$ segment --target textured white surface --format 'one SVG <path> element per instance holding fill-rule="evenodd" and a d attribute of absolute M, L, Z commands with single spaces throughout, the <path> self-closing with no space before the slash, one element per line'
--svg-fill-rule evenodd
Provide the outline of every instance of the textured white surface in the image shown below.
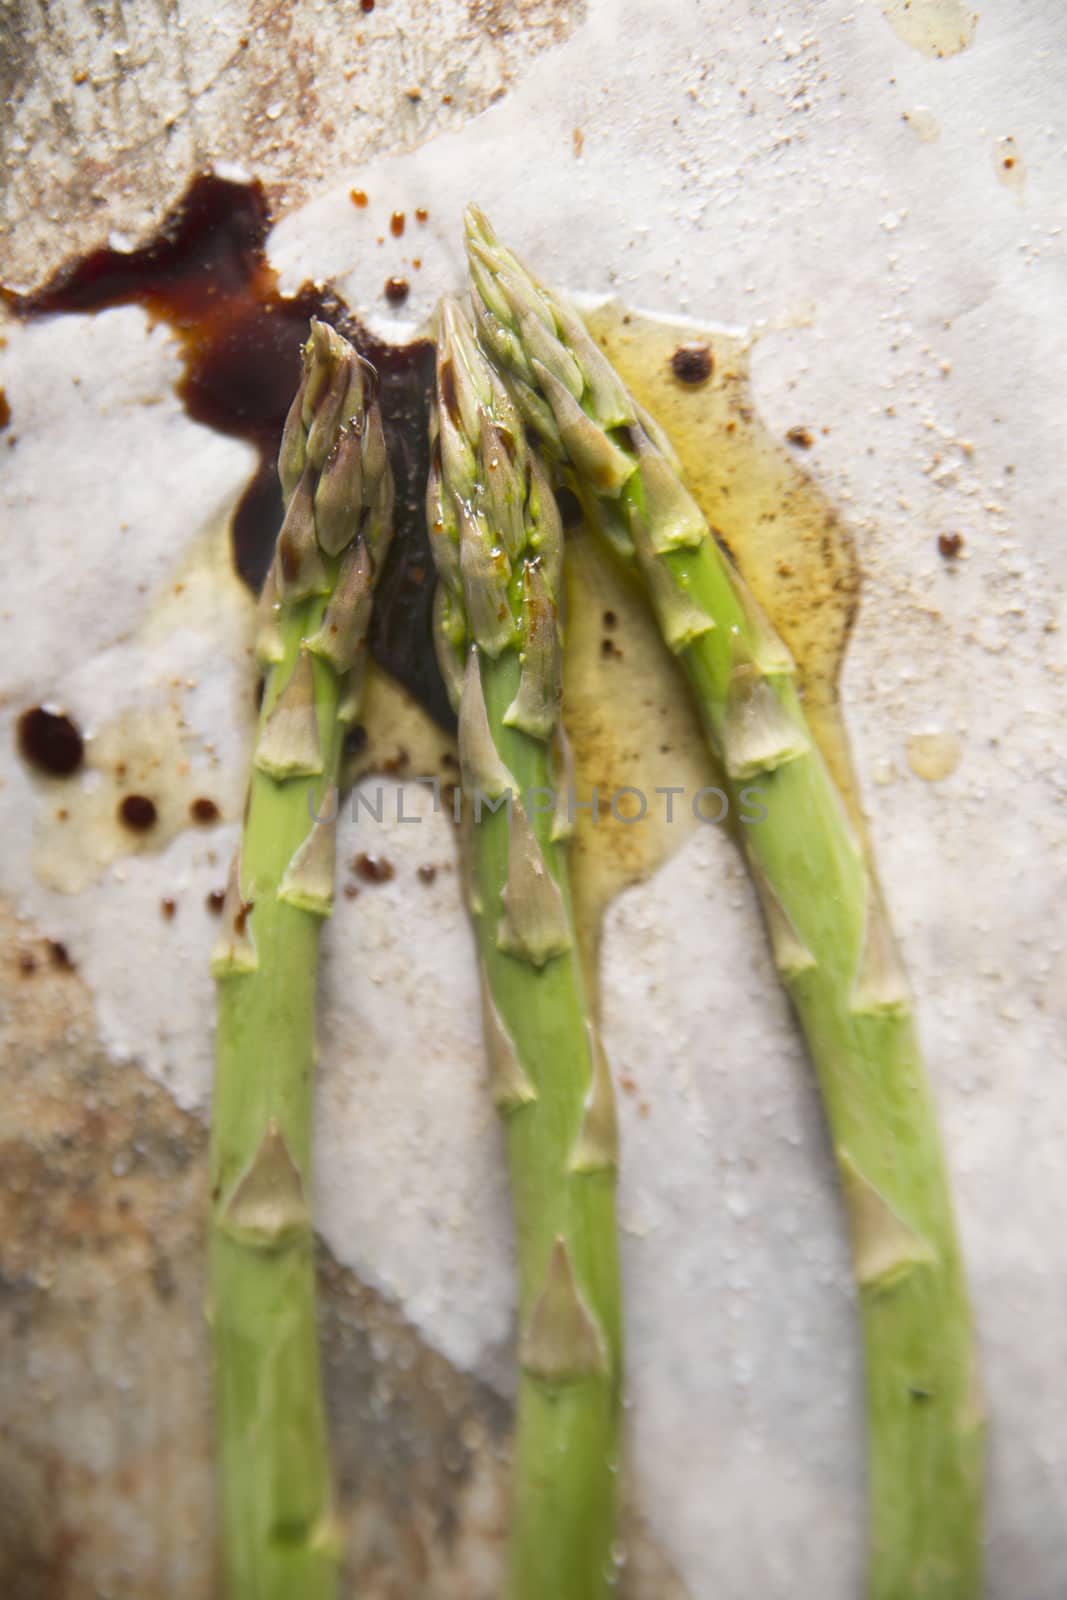
<path fill-rule="evenodd" d="M 766 329 L 754 355 L 757 401 L 771 428 L 812 427 L 812 468 L 857 527 L 866 581 L 842 690 L 883 880 L 920 1001 L 920 1019 L 946 1132 L 978 1308 L 991 1420 L 990 1600 L 1053 1600 L 1067 1575 L 1067 1271 L 1065 870 L 1062 605 L 1067 367 L 1062 24 L 1037 0 L 983 13 L 972 48 L 948 60 L 924 58 L 896 36 L 877 5 L 597 2 L 572 39 L 537 59 L 513 94 L 455 135 L 349 175 L 279 224 L 271 250 L 286 283 L 333 276 L 358 309 L 376 311 L 382 277 L 421 254 L 406 314 L 418 319 L 461 275 L 459 210 L 472 195 L 547 277 L 663 311 Z M 621 1203 L 629 1316 L 629 1416 L 640 1500 L 696 1600 L 713 1593 L 846 1599 L 859 1591 L 863 1483 L 858 1359 L 841 1222 L 807 1067 L 775 983 L 744 874 L 724 838 L 703 828 L 650 884 L 628 891 L 609 914 L 603 958 L 608 1052 L 649 1105 L 621 1096 L 626 1151 Z M 510 1244 L 498 1135 L 483 1097 L 469 936 L 448 874 L 429 892 L 413 878 L 419 861 L 448 859 L 448 829 L 429 816 L 382 839 L 398 877 L 342 906 L 328 933 L 318 1176 L 322 1227 L 340 1257 L 399 1298 L 425 1335 L 456 1361 L 493 1370 L 509 1330 Z M 242 596 L 198 617 L 199 651 L 145 621 L 161 583 L 244 477 L 245 454 L 180 417 L 167 338 L 129 312 L 9 334 L 0 369 L 20 434 L 0 485 L 9 544 L 38 551 L 32 566 L 6 561 L 3 731 L 26 699 L 55 694 L 92 724 L 173 677 L 240 671 Z M 217 884 L 229 837 L 181 834 L 161 857 L 141 854 L 74 898 L 43 890 L 30 870 L 31 836 L 47 798 L 7 762 L 0 798 L 4 884 L 91 976 L 104 1038 L 168 1082 L 182 1103 L 204 1105 L 210 1062 L 203 895 Z M 233 699 L 221 692 L 202 708 L 196 737 L 216 742 L 226 784 L 241 783 Z M 961 741 L 957 771 L 930 785 L 908 770 L 908 737 L 941 729 Z M 391 209 L 431 209 L 417 240 L 375 244 Z M 937 534 L 961 532 L 965 552 L 951 572 L 936 554 Z M 1010 136 L 1026 176 L 1009 184 L 997 162 Z M 187 886 L 174 924 L 159 919 L 158 899 Z M 52 422 L 56 386 L 66 396 L 62 450 Z M 138 672 L 118 644 L 144 637 Z M 372 196 L 365 213 L 347 199 L 354 181 Z"/>

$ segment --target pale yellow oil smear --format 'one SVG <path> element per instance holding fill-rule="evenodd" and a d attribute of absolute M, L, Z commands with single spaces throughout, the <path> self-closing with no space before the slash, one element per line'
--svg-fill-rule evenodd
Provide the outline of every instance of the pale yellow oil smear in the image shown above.
<path fill-rule="evenodd" d="M 903 112 L 903 120 L 922 143 L 934 143 L 940 136 L 940 125 L 936 116 L 927 106 L 917 106 Z"/>
<path fill-rule="evenodd" d="M 1021 199 L 1025 188 L 1026 178 L 1026 169 L 1022 154 L 1013 135 L 997 138 L 994 144 L 993 155 L 994 170 L 999 181 Z"/>
<path fill-rule="evenodd" d="M 838 681 L 861 582 L 853 536 L 830 501 L 797 462 L 797 452 L 772 436 L 757 414 L 752 401 L 749 368 L 750 341 L 738 335 L 645 317 L 609 303 L 587 318 L 592 333 L 639 400 L 667 432 L 680 459 L 685 480 L 717 533 L 725 541 L 755 596 L 792 652 L 809 724 L 859 828 L 863 826 L 857 788 L 838 702 Z M 686 385 L 673 374 L 672 357 L 680 344 L 705 344 L 712 355 L 712 375 L 701 385 Z"/>
<path fill-rule="evenodd" d="M 564 667 L 564 719 L 574 756 L 575 830 L 570 854 L 576 918 L 587 974 L 595 975 L 597 939 L 603 911 L 623 888 L 647 878 L 703 824 L 693 816 L 693 796 L 717 780 L 682 673 L 665 647 L 643 592 L 594 532 L 582 529 L 567 534 L 565 571 L 567 608 Z M 596 821 L 589 809 L 596 788 L 599 811 Z M 655 792 L 671 786 L 684 792 L 673 796 Z M 715 816 L 719 807 L 708 804 L 708 813 Z"/>
<path fill-rule="evenodd" d="M 882 0 L 883 12 L 893 29 L 903 41 L 927 57 L 944 58 L 958 54 L 974 42 L 979 15 L 963 0 Z"/>
<path fill-rule="evenodd" d="M 959 739 L 951 732 L 932 731 L 913 734 L 907 741 L 907 757 L 909 766 L 915 775 L 928 782 L 937 782 L 950 776 L 958 767 L 962 752 Z"/>
<path fill-rule="evenodd" d="M 177 689 L 160 700 L 122 711 L 89 734 L 84 769 L 76 778 L 43 783 L 34 832 L 32 864 L 39 882 L 62 893 L 78 894 L 100 879 L 110 866 L 131 855 L 161 852 L 183 830 L 195 828 L 202 832 L 208 850 L 213 827 L 197 823 L 191 808 L 195 800 L 211 800 L 218 809 L 218 821 L 234 821 L 240 814 L 244 779 L 234 782 L 234 771 L 191 734 L 182 712 L 182 692 Z M 142 832 L 132 829 L 120 819 L 123 798 L 133 795 L 150 800 L 157 814 L 154 823 Z"/>
<path fill-rule="evenodd" d="M 459 781 L 456 740 L 453 735 L 440 728 L 411 695 L 382 669 L 370 662 L 364 677 L 362 706 L 356 725 L 364 730 L 362 744 L 343 764 L 343 788 L 371 774 L 380 774 L 406 780 L 436 776 L 442 784 Z"/>
<path fill-rule="evenodd" d="M 137 641 L 151 649 L 182 628 L 192 628 L 240 641 L 248 656 L 250 683 L 255 684 L 252 660 L 256 601 L 234 568 L 231 532 L 232 507 L 226 504 L 191 541 L 175 570 L 151 599 L 137 632 Z"/>
<path fill-rule="evenodd" d="M 156 696 L 120 710 L 87 733 L 84 769 L 74 778 L 40 782 L 31 861 L 38 881 L 62 893 L 78 894 L 100 879 L 111 866 L 132 855 L 162 852 L 182 830 L 197 829 L 209 851 L 213 824 L 199 823 L 191 810 L 194 800 L 209 800 L 218 808 L 218 822 L 236 821 L 243 803 L 247 758 L 255 718 L 252 649 L 254 602 L 232 569 L 228 507 L 194 539 L 173 574 L 151 599 L 132 643 L 153 651 L 183 628 L 237 640 L 236 652 L 248 655 L 248 722 L 238 751 L 228 740 L 225 761 L 190 726 L 184 714 L 184 699 L 191 686 L 182 680 L 163 683 Z M 156 821 L 143 831 L 132 830 L 121 818 L 121 801 L 130 794 L 150 799 L 156 810 Z"/>

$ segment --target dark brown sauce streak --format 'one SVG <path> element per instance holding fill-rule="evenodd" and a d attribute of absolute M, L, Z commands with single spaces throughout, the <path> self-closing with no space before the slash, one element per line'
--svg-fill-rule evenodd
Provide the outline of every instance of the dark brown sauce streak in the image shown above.
<path fill-rule="evenodd" d="M 260 460 L 231 522 L 235 570 L 254 591 L 263 583 L 283 514 L 276 459 L 282 426 L 300 375 L 300 350 L 313 314 L 335 325 L 379 371 L 382 413 L 396 485 L 395 533 L 381 580 L 370 633 L 373 657 L 409 690 L 439 724 L 450 728 L 455 723 L 435 661 L 431 632 L 433 569 L 424 517 L 424 489 L 428 469 L 427 410 L 433 379 L 433 345 L 422 339 L 401 347 L 376 340 L 332 292 L 307 284 L 291 297 L 283 296 L 263 250 L 272 219 L 263 187 L 200 173 L 148 243 L 130 253 L 103 247 L 65 265 L 44 285 L 27 293 L 0 290 L 12 313 L 26 319 L 62 313 L 87 313 L 136 303 L 172 328 L 182 343 L 185 369 L 177 391 L 191 419 L 255 446 Z"/>

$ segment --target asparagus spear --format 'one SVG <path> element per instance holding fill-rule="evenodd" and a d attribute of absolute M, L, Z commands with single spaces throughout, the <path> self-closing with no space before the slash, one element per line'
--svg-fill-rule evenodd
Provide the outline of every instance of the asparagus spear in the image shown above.
<path fill-rule="evenodd" d="M 747 785 L 758 791 L 766 819 L 742 828 L 742 842 L 761 902 L 776 964 L 800 1020 L 819 1079 L 846 1206 L 863 1321 L 869 1425 L 870 1545 L 868 1591 L 873 1600 L 973 1600 L 980 1590 L 983 1418 L 971 1314 L 935 1113 L 921 1058 L 909 994 L 875 878 L 808 727 L 794 683 L 792 659 L 681 482 L 669 444 L 635 403 L 570 306 L 538 283 L 472 207 L 466 218 L 475 315 L 482 341 L 506 376 L 520 411 L 559 463 L 567 463 L 595 499 L 600 521 L 617 551 L 640 572 L 667 646 L 678 657 L 693 690 L 712 749 L 737 800 Z"/>
<path fill-rule="evenodd" d="M 262 600 L 256 651 L 267 676 L 241 840 L 233 863 L 212 970 L 218 984 L 217 1051 L 212 1140 L 211 1282 L 223 1559 L 227 1600 L 326 1600 L 336 1594 L 337 1535 L 335 1530 L 316 1329 L 312 1225 L 309 1207 L 315 1000 L 320 927 L 332 908 L 338 765 L 345 723 L 355 715 L 372 591 L 392 529 L 392 491 L 373 370 L 327 324 L 312 321 L 301 383 L 285 427 L 278 463 L 287 509 Z"/>
<path fill-rule="evenodd" d="M 559 744 L 561 528 L 551 488 L 526 443 L 521 420 L 479 349 L 464 312 L 448 303 L 440 313 L 427 516 L 439 577 L 435 644 L 458 713 L 461 774 L 470 828 L 465 850 L 468 891 L 481 965 L 484 1033 L 494 1102 L 505 1124 L 513 1194 L 519 1265 L 519 1381 L 507 1595 L 510 1600 L 590 1600 L 607 1595 L 615 1580 L 613 1552 L 618 1474 L 621 1337 L 619 1272 L 614 1214 L 617 1136 L 611 1081 L 587 1004 L 576 941 L 563 842 L 568 823 L 549 804 Z"/>

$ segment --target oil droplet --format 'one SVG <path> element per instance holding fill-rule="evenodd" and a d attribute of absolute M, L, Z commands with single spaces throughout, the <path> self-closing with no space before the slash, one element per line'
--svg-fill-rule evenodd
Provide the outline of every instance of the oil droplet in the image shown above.
<path fill-rule="evenodd" d="M 997 139 L 994 144 L 993 160 L 995 173 L 1001 183 L 1021 198 L 1026 183 L 1026 171 L 1021 152 L 1013 136 L 1006 136 Z"/>
<path fill-rule="evenodd" d="M 961 744 L 954 734 L 940 731 L 912 734 L 907 743 L 908 764 L 915 775 L 928 782 L 936 782 L 945 778 L 955 771 L 961 758 Z"/>
<path fill-rule="evenodd" d="M 940 125 L 934 113 L 927 107 L 919 105 L 903 113 L 903 119 L 919 140 L 925 143 L 935 142 L 940 137 Z"/>
<path fill-rule="evenodd" d="M 978 16 L 963 0 L 882 0 L 882 10 L 893 29 L 902 40 L 925 56 L 933 58 L 946 58 L 964 51 L 974 40 Z"/>

